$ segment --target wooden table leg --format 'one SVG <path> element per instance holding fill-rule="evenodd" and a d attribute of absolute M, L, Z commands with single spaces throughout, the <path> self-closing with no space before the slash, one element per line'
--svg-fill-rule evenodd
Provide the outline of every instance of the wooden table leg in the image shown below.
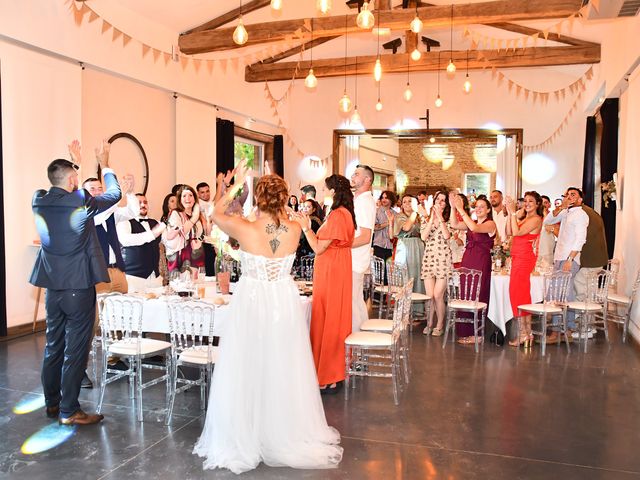
<path fill-rule="evenodd" d="M 37 319 L 39 309 L 39 305 L 42 289 L 41 287 L 35 287 L 37 288 L 36 301 L 34 309 L 33 321 L 32 330 L 35 334 L 36 329 Z"/>

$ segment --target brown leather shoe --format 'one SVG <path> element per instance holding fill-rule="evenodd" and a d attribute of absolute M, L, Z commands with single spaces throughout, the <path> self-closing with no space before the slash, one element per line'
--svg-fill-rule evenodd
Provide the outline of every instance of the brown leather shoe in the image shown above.
<path fill-rule="evenodd" d="M 87 414 L 81 410 L 77 410 L 72 416 L 66 418 L 62 417 L 58 418 L 59 424 L 64 425 L 89 425 L 98 423 L 103 420 L 104 416 L 100 414 Z"/>
<path fill-rule="evenodd" d="M 55 405 L 57 406 L 50 407 L 46 407 L 46 416 L 51 419 L 58 418 L 59 414 L 59 405 Z"/>

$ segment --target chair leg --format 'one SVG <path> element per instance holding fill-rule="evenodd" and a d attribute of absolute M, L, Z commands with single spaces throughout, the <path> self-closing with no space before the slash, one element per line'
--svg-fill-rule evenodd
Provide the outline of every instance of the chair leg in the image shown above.
<path fill-rule="evenodd" d="M 546 314 L 544 314 L 540 316 L 542 330 L 541 347 L 542 356 L 545 356 L 546 351 L 546 347 L 547 325 L 548 321 L 547 323 L 548 318 Z"/>
<path fill-rule="evenodd" d="M 177 379 L 177 366 L 172 357 L 167 366 L 170 371 L 169 374 L 169 379 L 167 380 L 168 392 L 167 408 L 167 412 L 165 420 L 165 425 L 169 425 L 171 421 L 174 404 L 175 400 Z"/>
<path fill-rule="evenodd" d="M 102 356 L 102 367 L 100 387 L 100 395 L 98 405 L 96 409 L 97 413 L 101 413 L 101 410 L 103 402 L 106 385 L 107 371 L 108 364 L 107 361 L 107 351 L 103 347 Z"/>
<path fill-rule="evenodd" d="M 351 350 L 350 346 L 346 345 L 345 348 L 345 399 L 348 400 L 349 396 L 350 373 L 351 365 Z"/>
<path fill-rule="evenodd" d="M 206 384 L 205 379 L 205 371 L 203 367 L 200 367 L 200 374 L 199 378 L 200 386 L 200 398 L 201 410 L 205 410 L 205 388 Z"/>
<path fill-rule="evenodd" d="M 608 323 L 607 318 L 607 314 L 608 306 L 605 302 L 605 304 L 603 308 L 603 327 L 605 335 L 606 340 L 608 344 L 609 342 Z"/>
<path fill-rule="evenodd" d="M 136 358 L 136 384 L 137 396 L 136 400 L 137 408 L 137 418 L 139 422 L 143 422 L 142 399 L 142 364 L 141 359 L 138 355 Z"/>
<path fill-rule="evenodd" d="M 451 327 L 450 322 L 451 324 L 451 313 L 449 308 L 447 308 L 445 318 L 445 331 L 443 340 L 443 344 L 442 348 L 444 349 L 446 346 L 449 333 L 449 331 Z"/>
<path fill-rule="evenodd" d="M 626 343 L 630 318 L 630 310 L 628 307 L 624 318 L 623 325 L 623 334 L 622 339 L 623 343 Z"/>
<path fill-rule="evenodd" d="M 399 404 L 398 391 L 398 365 L 397 352 L 392 348 L 392 385 L 394 401 L 394 404 L 397 405 Z"/>

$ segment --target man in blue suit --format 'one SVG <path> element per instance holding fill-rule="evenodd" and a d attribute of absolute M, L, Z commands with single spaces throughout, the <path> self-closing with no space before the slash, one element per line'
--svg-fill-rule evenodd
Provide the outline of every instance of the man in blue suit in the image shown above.
<path fill-rule="evenodd" d="M 109 281 L 107 268 L 97 236 L 93 216 L 117 203 L 121 197 L 121 190 L 114 173 L 108 166 L 109 142 L 103 142 L 102 149 L 96 149 L 96 156 L 103 173 L 107 190 L 102 196 L 93 197 L 85 189 L 78 190 L 78 165 L 63 159 L 54 160 L 48 167 L 47 172 L 51 187 L 49 191 L 37 190 L 31 203 L 41 243 L 29 283 L 46 289 L 46 343 L 41 377 L 44 391 L 47 417 L 58 418 L 59 423 L 66 425 L 85 425 L 98 423 L 103 419 L 103 415 L 86 413 L 81 410 L 78 399 L 93 333 L 96 307 L 95 283 Z M 69 147 L 72 159 L 80 164 L 80 145 L 76 139 Z"/>

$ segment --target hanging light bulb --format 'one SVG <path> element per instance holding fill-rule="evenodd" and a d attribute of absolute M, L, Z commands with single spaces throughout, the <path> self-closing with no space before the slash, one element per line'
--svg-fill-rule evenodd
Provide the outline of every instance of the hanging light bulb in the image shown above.
<path fill-rule="evenodd" d="M 421 58 L 421 54 L 420 50 L 416 47 L 411 53 L 410 56 L 413 61 L 417 61 Z"/>
<path fill-rule="evenodd" d="M 448 75 L 452 75 L 455 74 L 456 70 L 456 67 L 451 58 L 450 57 L 450 61 L 446 69 Z"/>
<path fill-rule="evenodd" d="M 317 0 L 317 1 L 316 5 L 321 14 L 326 15 L 330 11 L 332 4 L 331 0 Z"/>
<path fill-rule="evenodd" d="M 417 14 L 416 14 L 415 18 L 411 21 L 410 26 L 411 31 L 416 34 L 421 32 L 423 26 L 423 22 L 422 22 Z"/>
<path fill-rule="evenodd" d="M 339 108 L 342 113 L 346 113 L 350 112 L 352 107 L 352 103 L 345 89 L 343 96 L 339 101 Z"/>
<path fill-rule="evenodd" d="M 463 89 L 465 93 L 469 94 L 471 90 L 472 85 L 471 84 L 468 73 L 466 75 L 466 79 L 463 85 Z"/>
<path fill-rule="evenodd" d="M 282 9 L 283 1 L 284 0 L 271 0 L 271 1 L 270 5 L 273 10 L 278 11 Z"/>
<path fill-rule="evenodd" d="M 233 40 L 236 44 L 240 45 L 244 45 L 248 40 L 248 34 L 243 24 L 242 18 L 240 16 L 238 24 L 236 28 L 233 33 Z"/>
<path fill-rule="evenodd" d="M 375 21 L 374 17 L 372 13 L 369 9 L 369 4 L 366 0 L 362 6 L 360 11 L 357 16 L 356 21 L 357 26 L 362 29 L 370 29 L 374 26 Z"/>
<path fill-rule="evenodd" d="M 350 120 L 350 124 L 355 126 L 356 125 L 361 125 L 361 118 L 358 111 L 357 106 L 356 106 Z"/>
<path fill-rule="evenodd" d="M 438 95 L 435 101 L 435 106 L 439 108 L 442 106 L 443 102 L 439 94 Z"/>
<path fill-rule="evenodd" d="M 382 68 L 379 56 L 376 60 L 374 68 L 374 78 L 377 83 L 381 80 L 382 72 Z"/>
<path fill-rule="evenodd" d="M 375 107 L 376 111 L 381 111 L 383 109 L 383 105 L 379 97 Z"/>
<path fill-rule="evenodd" d="M 307 77 L 306 77 L 304 82 L 305 86 L 309 89 L 315 89 L 315 86 L 316 88 L 318 82 L 316 77 L 314 74 L 313 68 L 310 68 Z"/>
<path fill-rule="evenodd" d="M 405 89 L 403 94 L 404 100 L 408 102 L 412 100 L 413 94 L 412 90 L 411 90 L 409 82 L 407 82 L 406 89 Z"/>

